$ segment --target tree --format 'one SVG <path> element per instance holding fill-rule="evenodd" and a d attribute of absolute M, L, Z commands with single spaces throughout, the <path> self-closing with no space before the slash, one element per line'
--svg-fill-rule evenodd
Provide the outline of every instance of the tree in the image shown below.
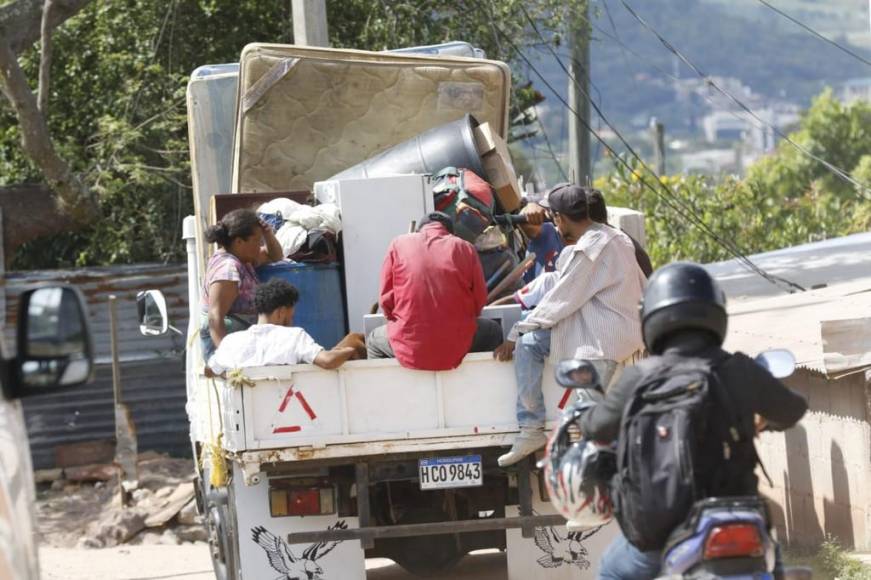
<path fill-rule="evenodd" d="M 20 0 L 0 7 L 0 90 L 12 106 L 20 125 L 21 147 L 40 169 L 49 187 L 11 188 L 0 189 L 0 204 L 10 215 L 4 217 L 5 224 L 16 223 L 17 235 L 6 240 L 7 253 L 13 252 L 23 241 L 58 228 L 87 221 L 95 215 L 96 203 L 91 193 L 56 150 L 51 138 L 43 112 L 47 101 L 50 36 L 54 28 L 83 8 L 90 0 L 60 0 L 55 4 L 50 0 Z M 40 99 L 37 101 L 18 62 L 17 54 L 41 38 L 42 42 L 44 67 L 40 75 Z M 30 205 L 28 209 L 23 204 L 25 192 Z M 34 212 L 35 206 L 43 211 L 42 215 Z"/>
<path fill-rule="evenodd" d="M 782 142 L 774 153 L 761 159 L 750 168 L 746 179 L 693 176 L 665 176 L 660 178 L 679 198 L 721 238 L 734 242 L 743 253 L 750 254 L 868 230 L 871 225 L 871 203 L 853 186 L 836 177 L 818 162 L 804 156 L 788 143 Z M 595 181 L 611 204 L 636 208 L 645 214 L 649 251 L 656 266 L 682 259 L 706 262 L 730 259 L 734 256 L 722 245 L 691 224 L 658 194 L 643 186 L 641 177 L 655 185 L 657 179 L 635 163 L 631 171 L 620 164 L 613 174 Z M 850 170 L 854 179 L 868 187 L 871 180 L 871 105 L 863 101 L 846 106 L 834 100 L 829 90 L 814 100 L 813 106 L 803 115 L 799 129 L 789 135 L 792 140 L 832 163 Z"/>
<path fill-rule="evenodd" d="M 291 4 L 250 0 L 106 0 L 90 4 L 53 35 L 51 98 L 47 122 L 59 151 L 98 202 L 97 218 L 81 229 L 59 233 L 28 242 L 18 250 L 12 267 L 25 268 L 175 260 L 182 258 L 181 220 L 192 209 L 184 96 L 188 74 L 199 65 L 236 61 L 245 44 L 256 41 L 292 43 Z M 355 0 L 332 0 L 327 4 L 332 45 L 374 50 L 463 39 L 484 48 L 492 59 L 512 60 L 515 55 L 496 33 L 500 29 L 522 46 L 540 42 L 524 25 L 520 0 L 500 0 L 484 3 L 471 0 L 425 0 L 418 2 Z M 0 109 L 0 185 L 43 181 L 45 173 L 20 146 L 21 128 L 9 107 Z M 523 3 L 546 30 L 555 30 L 587 0 L 537 0 Z M 523 112 L 542 96 L 516 71 L 511 119 L 523 125 Z M 39 54 L 29 49 L 20 56 L 21 70 L 28 79 L 38 78 Z M 87 3 L 83 0 L 52 0 L 57 4 Z M 33 38 L 39 38 L 38 17 Z M 17 0 L 38 5 L 37 0 Z"/>
<path fill-rule="evenodd" d="M 860 165 L 863 158 L 871 153 L 871 102 L 857 101 L 849 105 L 842 104 L 835 98 L 831 90 L 827 89 L 813 100 L 811 107 L 803 114 L 800 128 L 789 136 L 792 141 L 831 164 L 850 174 L 864 186 L 866 196 L 871 197 L 871 181 Z M 854 185 L 834 174 L 821 163 L 805 155 L 787 142 L 780 142 L 775 153 L 762 159 L 748 171 L 748 181 L 752 186 L 784 199 L 799 198 L 812 189 L 828 192 L 846 200 L 864 195 Z"/>

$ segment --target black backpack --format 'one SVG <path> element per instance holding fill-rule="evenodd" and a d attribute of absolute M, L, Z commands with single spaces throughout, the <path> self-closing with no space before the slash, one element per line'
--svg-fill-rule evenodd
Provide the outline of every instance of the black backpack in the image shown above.
<path fill-rule="evenodd" d="M 618 446 L 617 467 L 612 493 L 616 516 L 624 535 L 631 544 L 642 551 L 661 550 L 673 529 L 683 522 L 695 501 L 729 489 L 730 481 L 746 472 L 748 442 L 753 455 L 751 465 L 755 466 L 756 457 L 751 434 L 748 441 L 726 391 L 721 385 L 713 369 L 729 355 L 724 354 L 719 360 L 663 357 L 642 362 L 642 378 L 624 409 Z M 742 456 L 738 465 L 736 454 Z"/>

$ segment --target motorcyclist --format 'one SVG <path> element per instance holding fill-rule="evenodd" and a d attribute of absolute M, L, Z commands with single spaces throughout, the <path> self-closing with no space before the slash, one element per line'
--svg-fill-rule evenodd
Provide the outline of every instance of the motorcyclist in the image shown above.
<path fill-rule="evenodd" d="M 753 444 L 755 417 L 766 421 L 769 429 L 783 430 L 797 423 L 808 409 L 805 398 L 787 387 L 743 353 L 728 354 L 721 348 L 727 329 L 725 295 L 705 269 L 694 263 L 680 262 L 670 264 L 656 271 L 647 284 L 641 306 L 642 329 L 645 345 L 652 356 L 625 370 L 617 382 L 610 387 L 603 401 L 584 414 L 578 422 L 585 437 L 606 443 L 615 441 L 618 437 L 624 408 L 642 379 L 653 369 L 692 357 L 718 361 L 713 371 L 720 383 L 728 392 L 740 420 L 743 448 L 738 449 L 738 477 L 731 478 L 727 489 L 716 489 L 714 495 L 757 495 L 759 482 L 754 472 L 757 458 Z M 635 548 L 621 533 L 603 555 L 598 578 L 637 580 L 655 577 L 660 569 L 660 551 L 643 552 Z"/>

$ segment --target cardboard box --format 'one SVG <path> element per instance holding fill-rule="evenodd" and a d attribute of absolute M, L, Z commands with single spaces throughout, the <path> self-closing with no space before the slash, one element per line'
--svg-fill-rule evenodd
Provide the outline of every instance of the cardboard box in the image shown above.
<path fill-rule="evenodd" d="M 482 164 L 487 174 L 486 177 L 494 189 L 501 204 L 506 211 L 510 212 L 520 208 L 521 195 L 516 174 L 511 159 L 510 153 L 506 142 L 494 132 L 487 122 L 475 128 L 476 148 L 481 156 Z"/>

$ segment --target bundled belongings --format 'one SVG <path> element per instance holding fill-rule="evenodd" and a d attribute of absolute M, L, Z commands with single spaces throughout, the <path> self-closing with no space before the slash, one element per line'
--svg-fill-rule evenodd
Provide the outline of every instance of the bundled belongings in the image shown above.
<path fill-rule="evenodd" d="M 297 261 L 318 262 L 330 262 L 336 260 L 337 248 L 336 236 L 341 230 L 341 218 L 339 208 L 332 204 L 322 204 L 314 207 L 298 203 L 286 198 L 277 198 L 261 205 L 258 209 L 259 216 L 275 229 L 277 238 L 282 247 L 285 256 Z"/>

